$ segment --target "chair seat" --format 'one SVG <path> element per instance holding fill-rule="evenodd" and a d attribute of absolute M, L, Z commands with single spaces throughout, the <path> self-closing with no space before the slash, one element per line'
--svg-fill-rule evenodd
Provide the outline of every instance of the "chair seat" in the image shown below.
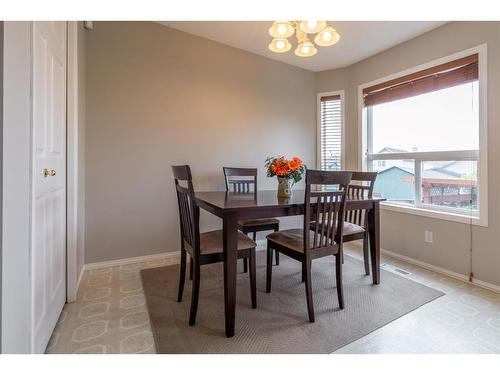
<path fill-rule="evenodd" d="M 303 229 L 297 229 L 290 229 L 274 232 L 267 236 L 267 240 L 301 253 L 305 252 L 304 251 Z M 312 247 L 314 239 L 314 231 L 310 230 L 309 233 L 310 237 L 309 242 L 310 246 Z"/>
<path fill-rule="evenodd" d="M 257 219 L 239 220 L 238 223 L 241 227 L 246 226 L 262 226 L 279 224 L 280 223 L 279 219 L 275 218 L 266 218 L 264 219 Z"/>
<path fill-rule="evenodd" d="M 364 233 L 365 231 L 366 230 L 362 227 L 358 225 L 345 221 L 344 224 L 343 231 L 343 235 L 346 236 L 354 234 Z"/>
<path fill-rule="evenodd" d="M 200 233 L 200 250 L 201 254 L 206 254 L 223 253 L 223 230 L 217 230 L 208 232 Z M 254 248 L 258 245 L 247 236 L 238 230 L 238 250 L 242 250 Z"/>
<path fill-rule="evenodd" d="M 363 233 L 366 232 L 364 228 L 358 225 L 345 221 L 344 224 L 343 231 L 343 235 L 346 236 Z M 311 230 L 315 230 L 316 222 L 314 221 L 310 223 L 310 228 Z"/>

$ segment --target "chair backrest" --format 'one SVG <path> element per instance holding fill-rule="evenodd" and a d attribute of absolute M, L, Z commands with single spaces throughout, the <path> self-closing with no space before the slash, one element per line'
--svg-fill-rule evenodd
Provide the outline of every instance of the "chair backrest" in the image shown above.
<path fill-rule="evenodd" d="M 343 236 L 343 229 L 345 213 L 345 207 L 347 191 L 351 178 L 353 172 L 339 171 L 330 171 L 308 170 L 306 172 L 305 208 L 304 221 L 304 253 L 313 249 L 328 248 L 341 245 Z M 311 243 L 309 234 L 311 227 L 311 222 L 314 222 L 314 235 Z M 313 191 L 311 187 L 314 185 L 322 188 Z"/>
<path fill-rule="evenodd" d="M 348 196 L 356 199 L 360 199 L 366 197 L 371 198 L 373 194 L 374 185 L 378 174 L 377 172 L 367 172 L 353 171 L 352 174 L 351 182 L 348 189 Z M 360 183 L 362 184 L 355 184 Z"/>
<path fill-rule="evenodd" d="M 224 177 L 225 175 L 225 181 L 226 191 L 232 191 L 236 193 L 250 193 L 251 191 L 256 192 L 257 188 L 257 168 L 243 168 L 227 167 L 223 167 Z"/>
<path fill-rule="evenodd" d="M 195 255 L 198 255 L 200 239 L 199 226 L 199 208 L 196 203 L 194 190 L 192 182 L 192 177 L 189 165 L 182 165 L 180 166 L 172 166 L 176 189 L 179 209 L 181 235 L 182 241 L 193 249 Z M 187 185 L 181 187 L 181 183 Z"/>
<path fill-rule="evenodd" d="M 356 171 L 352 173 L 351 182 L 348 189 L 347 195 L 349 199 L 355 199 L 372 198 L 375 181 L 377 177 L 378 172 L 362 172 Z M 345 220 L 354 224 L 365 227 L 367 218 L 365 208 L 360 210 L 353 210 L 347 211 Z"/>

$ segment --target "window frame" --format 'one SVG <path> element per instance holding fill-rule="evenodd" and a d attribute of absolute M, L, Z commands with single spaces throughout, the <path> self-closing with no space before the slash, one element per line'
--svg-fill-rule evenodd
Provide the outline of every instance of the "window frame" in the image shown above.
<path fill-rule="evenodd" d="M 321 170 L 321 98 L 327 96 L 333 96 L 338 95 L 340 96 L 341 120 L 341 169 L 345 169 L 345 94 L 344 90 L 336 90 L 338 91 L 333 91 L 317 93 L 317 133 L 316 137 L 317 141 L 317 145 L 316 150 L 317 150 L 316 161 L 316 169 Z"/>
<path fill-rule="evenodd" d="M 423 64 L 399 72 L 358 86 L 358 134 L 359 170 L 368 170 L 370 162 L 374 160 L 386 160 L 415 159 L 415 180 L 420 181 L 421 163 L 425 161 L 453 160 L 477 160 L 478 182 L 478 209 L 468 214 L 461 209 L 417 203 L 411 206 L 390 202 L 381 202 L 381 209 L 435 218 L 488 227 L 488 200 L 487 143 L 487 43 Z M 364 107 L 363 96 L 363 89 L 381 83 L 471 55 L 476 53 L 479 55 L 478 67 L 479 71 L 478 89 L 479 97 L 479 150 L 422 152 L 406 153 L 373 154 L 372 144 L 371 113 L 371 107 Z M 421 187 L 415 187 L 415 202 L 420 202 Z"/>

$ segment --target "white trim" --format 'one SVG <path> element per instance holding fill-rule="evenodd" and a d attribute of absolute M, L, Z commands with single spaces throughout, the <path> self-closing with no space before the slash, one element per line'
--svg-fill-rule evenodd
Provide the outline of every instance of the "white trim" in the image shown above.
<path fill-rule="evenodd" d="M 179 250 L 174 252 L 167 252 L 156 254 L 144 256 L 133 257 L 113 260 L 93 263 L 86 264 L 84 267 L 85 271 L 105 268 L 138 263 L 157 260 L 166 259 L 167 265 L 174 264 L 178 264 L 180 261 L 180 254 Z M 189 256 L 188 261 L 189 263 Z"/>
<path fill-rule="evenodd" d="M 445 211 L 438 211 L 421 207 L 407 206 L 390 202 L 382 202 L 380 205 L 381 209 L 384 210 L 427 217 L 449 221 L 462 223 L 467 224 L 471 224 L 479 226 L 484 226 L 478 217 L 468 215 L 457 212 Z"/>
<path fill-rule="evenodd" d="M 77 285 L 79 286 L 84 273 L 86 271 L 99 269 L 145 262 L 166 259 L 165 265 L 174 265 L 180 263 L 180 251 L 175 252 L 166 252 L 157 254 L 113 260 L 86 264 L 82 269 L 80 273 Z M 266 239 L 256 240 L 257 246 L 256 251 L 266 250 Z M 187 264 L 190 260 L 190 257 L 187 257 Z"/>
<path fill-rule="evenodd" d="M 474 278 L 472 282 L 470 281 L 468 276 L 437 266 L 421 261 L 396 253 L 383 249 L 381 249 L 381 253 L 389 256 L 423 268 L 432 271 L 454 278 L 472 285 L 478 286 L 495 292 L 500 294 L 500 286 L 490 283 Z"/>
<path fill-rule="evenodd" d="M 478 165 L 478 189 L 479 193 L 478 200 L 478 205 L 480 214 L 479 218 L 468 215 L 463 215 L 434 210 L 429 210 L 411 206 L 412 207 L 398 206 L 401 208 L 398 212 L 431 217 L 452 221 L 465 222 L 461 219 L 467 218 L 467 223 L 487 227 L 488 225 L 488 169 L 487 156 L 488 150 L 487 123 L 487 43 L 446 56 L 421 65 L 416 66 L 363 84 L 358 85 L 358 151 L 359 159 L 358 166 L 360 170 L 367 170 L 368 164 L 368 160 L 366 152 L 368 144 L 367 140 L 368 136 L 368 129 L 364 125 L 366 122 L 366 111 L 363 105 L 362 89 L 371 86 L 426 69 L 441 64 L 468 56 L 475 53 L 479 54 L 479 143 L 480 145 Z M 380 206 L 384 209 L 395 211 L 394 206 L 398 204 L 391 204 L 385 203 Z M 407 154 L 406 154 L 405 158 L 413 159 Z"/>
<path fill-rule="evenodd" d="M 460 160 L 477 160 L 480 156 L 478 150 L 460 150 L 458 151 L 446 151 L 424 152 L 393 153 L 381 153 L 373 154 L 369 155 L 369 160 L 391 160 L 412 159 L 416 159 L 422 161 L 437 161 Z"/>
<path fill-rule="evenodd" d="M 78 292 L 80 285 L 81 282 L 85 273 L 85 266 L 82 266 L 82 267 L 79 274 L 77 283 L 76 288 L 76 292 Z"/>
<path fill-rule="evenodd" d="M 86 264 L 84 267 L 84 271 L 99 269 L 118 266 L 151 261 L 166 259 L 166 265 L 174 265 L 180 263 L 180 251 L 175 251 L 173 252 L 165 252 L 157 254 L 135 257 L 126 258 L 107 261 Z M 256 250 L 259 251 L 266 250 L 266 239 L 256 240 L 257 247 Z M 190 258 L 187 256 L 187 262 L 189 263 Z"/>
<path fill-rule="evenodd" d="M 339 90 L 327 92 L 317 93 L 317 123 L 316 146 L 316 168 L 321 170 L 321 97 L 339 95 L 341 103 L 341 168 L 344 169 L 345 167 L 345 94 L 344 90 Z"/>
<path fill-rule="evenodd" d="M 357 95 L 358 99 L 358 157 L 358 168 L 360 171 L 364 171 L 368 170 L 367 158 L 368 154 L 368 146 L 370 143 L 367 138 L 369 133 L 367 128 L 362 125 L 368 123 L 367 116 L 367 110 L 363 104 L 363 96 L 362 91 L 365 85 L 368 86 L 368 84 L 358 85 L 358 91 Z"/>
<path fill-rule="evenodd" d="M 76 301 L 76 297 L 79 283 L 78 268 L 78 193 L 79 177 L 78 162 L 78 147 L 79 143 L 78 134 L 79 123 L 78 102 L 78 25 L 76 21 L 69 21 L 67 27 L 67 234 L 66 238 L 67 250 L 67 257 L 66 261 L 67 273 L 67 303 Z M 83 270 L 83 268 L 80 273 L 80 277 Z"/>
<path fill-rule="evenodd" d="M 471 282 L 468 280 L 466 280 L 466 282 L 474 285 L 474 284 L 488 290 L 498 293 L 500 293 L 500 286 L 487 282 L 477 279 L 473 278 L 473 282 Z"/>
<path fill-rule="evenodd" d="M 480 154 L 478 162 L 478 169 L 479 173 L 478 184 L 479 189 L 478 204 L 480 211 L 480 221 L 483 226 L 488 226 L 488 139 L 487 135 L 488 131 L 487 92 L 487 86 L 488 82 L 487 75 L 487 44 L 484 44 L 477 47 L 479 58 L 478 72 L 479 76 L 479 136 Z"/>
<path fill-rule="evenodd" d="M 500 293 L 500 286 L 493 284 L 474 278 L 472 283 L 470 282 L 468 276 L 437 266 L 383 249 L 381 249 L 381 253 L 417 266 L 466 282 L 470 284 L 484 288 L 495 292 Z M 85 271 L 93 270 L 112 267 L 165 259 L 166 261 L 166 265 L 175 265 L 180 263 L 180 252 L 176 251 L 151 255 L 114 260 L 94 263 L 86 264 L 84 268 Z M 266 239 L 256 241 L 257 245 L 256 251 L 262 251 L 266 249 Z M 361 248 L 362 244 L 358 241 L 354 241 L 349 244 L 358 248 Z M 83 270 L 79 278 L 81 279 L 83 272 Z M 189 256 L 187 260 L 189 263 Z"/>
<path fill-rule="evenodd" d="M 389 256 L 395 259 L 404 261 L 410 264 L 418 266 L 422 268 L 454 278 L 472 285 L 484 288 L 497 293 L 500 293 L 500 286 L 490 283 L 475 278 L 471 279 L 474 281 L 469 281 L 469 276 L 455 272 L 442 267 L 437 266 L 402 255 L 385 249 L 381 249 L 381 254 Z M 362 243 L 358 241 L 353 241 L 348 245 L 356 247 L 362 249 Z"/>
<path fill-rule="evenodd" d="M 2 353 L 29 353 L 31 349 L 31 333 L 30 313 L 31 309 L 30 266 L 31 216 L 31 162 L 32 150 L 31 133 L 31 22 L 4 22 L 4 53 L 3 78 L 4 84 L 3 107 L 3 179 L 2 260 L 2 309 L 1 313 L 2 325 Z"/>

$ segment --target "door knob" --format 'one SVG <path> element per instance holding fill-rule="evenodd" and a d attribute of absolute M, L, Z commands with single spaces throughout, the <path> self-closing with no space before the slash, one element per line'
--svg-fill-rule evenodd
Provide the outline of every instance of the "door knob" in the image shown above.
<path fill-rule="evenodd" d="M 54 176 L 56 175 L 56 171 L 54 170 L 50 170 L 46 168 L 45 169 L 44 167 L 43 172 L 44 177 Z"/>

